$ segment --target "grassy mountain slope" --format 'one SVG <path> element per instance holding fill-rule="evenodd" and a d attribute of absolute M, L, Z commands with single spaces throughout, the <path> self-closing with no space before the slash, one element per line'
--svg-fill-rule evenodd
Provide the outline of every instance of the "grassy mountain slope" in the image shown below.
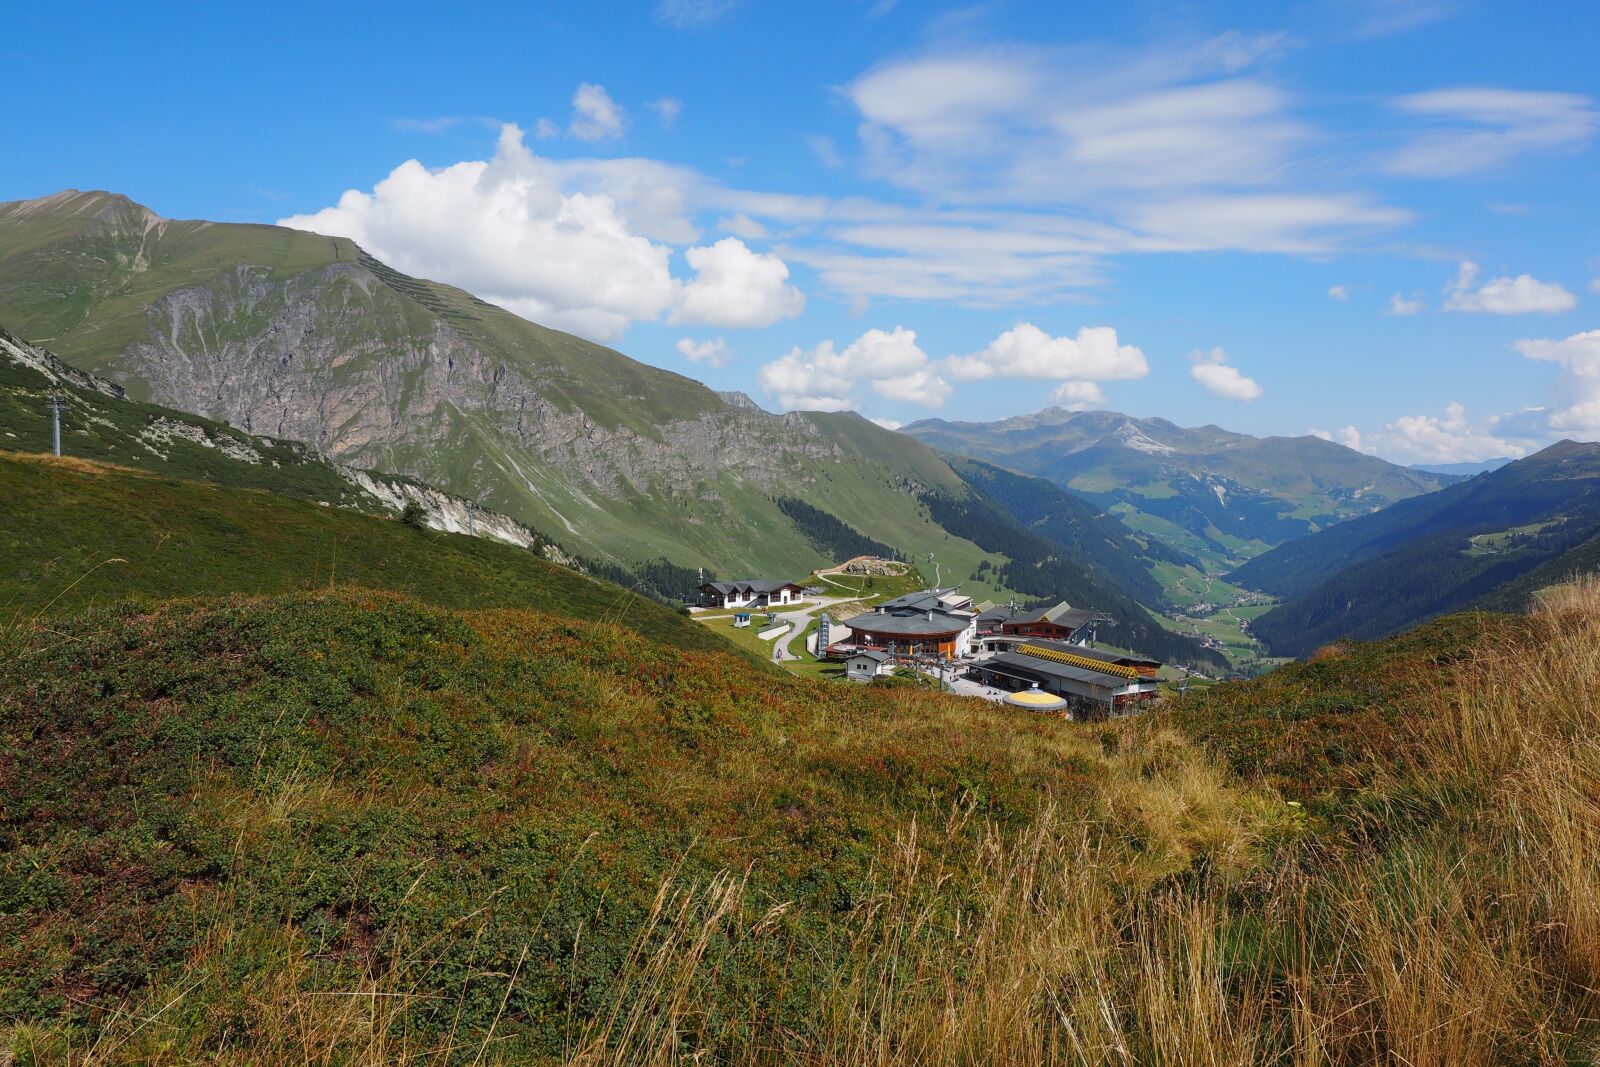
<path fill-rule="evenodd" d="M 1487 610 L 1513 612 L 1526 610 L 1541 592 L 1576 581 L 1600 571 L 1600 535 L 1596 535 L 1507 582 L 1476 602 L 1474 606 Z"/>
<path fill-rule="evenodd" d="M 669 608 L 550 562 L 530 550 L 485 539 L 412 528 L 401 523 L 261 491 L 228 488 L 89 461 L 0 452 L 0 618 L 8 623 L 42 614 L 55 618 L 91 605 L 133 597 L 149 600 L 222 592 L 271 593 L 345 583 L 406 592 L 426 602 L 451 607 L 533 607 L 573 618 L 612 621 L 660 643 L 694 649 L 727 648 L 726 643 Z"/>
<path fill-rule="evenodd" d="M 1230 581 L 1287 595 L 1283 603 L 1254 622 L 1254 630 L 1278 655 L 1304 655 L 1326 642 L 1341 637 L 1371 638 L 1402 630 L 1422 620 L 1495 597 L 1496 591 L 1600 534 L 1600 445 L 1562 442 L 1531 456 L 1428 497 L 1413 500 L 1278 549 L 1230 574 Z"/>
<path fill-rule="evenodd" d="M 145 1062 L 466 1062 L 920 1064 L 1118 1062 L 1547 1064 L 1589 1062 L 1600 1050 L 1600 841 L 1590 799 L 1600 791 L 1600 588 L 1529 620 L 1470 617 L 1188 697 L 1169 713 L 1081 726 L 938 695 L 771 677 L 725 654 L 672 652 L 617 629 L 519 612 L 448 612 L 373 593 L 316 594 L 119 609 L 12 636 L 0 660 L 0 1012 L 20 1063 L 84 1058 Z"/>
<path fill-rule="evenodd" d="M 47 344 L 70 363 L 124 384 L 132 397 L 202 414 L 258 434 L 310 443 L 347 463 L 413 477 L 513 516 L 581 556 L 632 561 L 659 558 L 729 574 L 803 574 L 829 562 L 776 506 L 774 496 L 798 497 L 905 553 L 940 549 L 969 576 L 985 555 L 972 546 L 953 546 L 903 486 L 958 488 L 961 482 L 925 448 L 851 415 L 777 415 L 729 402 L 696 381 L 635 362 L 615 351 L 533 324 L 451 287 L 400 275 L 345 241 L 276 227 L 166 220 L 113 193 L 69 193 L 0 205 L 0 319 L 22 336 Z"/>
<path fill-rule="evenodd" d="M 1197 557 L 1213 570 L 1235 565 L 1275 545 L 1450 483 L 1451 477 L 1406 469 L 1317 438 L 1255 438 L 1214 427 L 1182 428 L 1162 419 L 1138 419 L 1110 412 L 1070 412 L 1052 409 L 987 424 L 929 419 L 910 424 L 902 431 L 946 452 L 972 456 L 1050 480 L 1110 510 L 1130 526 Z"/>
<path fill-rule="evenodd" d="M 1096 569 L 1119 589 L 1149 605 L 1160 605 L 1167 595 L 1151 571 L 1156 564 L 1166 563 L 1179 566 L 1198 562 L 1151 536 L 1137 534 L 1115 517 L 1046 480 L 1023 475 L 980 461 L 951 456 L 946 461 L 973 487 L 982 492 L 1019 523 L 1045 539 L 1073 552 L 1091 569 Z"/>

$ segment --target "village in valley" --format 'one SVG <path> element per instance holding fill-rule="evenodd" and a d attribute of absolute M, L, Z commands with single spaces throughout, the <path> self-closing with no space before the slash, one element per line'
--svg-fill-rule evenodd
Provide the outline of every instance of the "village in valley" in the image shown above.
<path fill-rule="evenodd" d="M 1087 721 L 1131 713 L 1158 696 L 1162 679 L 1187 673 L 1132 652 L 1096 646 L 1096 628 L 1109 619 L 1094 609 L 1061 602 L 1030 607 L 976 601 L 955 587 L 926 587 L 920 573 L 908 562 L 861 556 L 798 581 L 779 579 L 703 581 L 687 606 L 694 618 L 795 673 L 877 685 L 929 685 L 957 694 Z"/>

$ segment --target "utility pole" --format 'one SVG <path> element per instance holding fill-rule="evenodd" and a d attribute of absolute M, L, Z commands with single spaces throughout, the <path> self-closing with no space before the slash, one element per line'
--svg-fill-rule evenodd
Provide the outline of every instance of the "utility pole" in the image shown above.
<path fill-rule="evenodd" d="M 66 400 L 58 395 L 52 395 L 49 401 L 53 418 L 53 441 L 54 455 L 58 457 L 62 456 L 60 420 L 61 411 L 66 406 Z"/>

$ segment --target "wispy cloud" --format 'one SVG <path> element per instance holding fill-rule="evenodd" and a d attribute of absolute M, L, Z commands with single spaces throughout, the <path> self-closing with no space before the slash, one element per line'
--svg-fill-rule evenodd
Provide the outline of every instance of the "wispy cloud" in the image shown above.
<path fill-rule="evenodd" d="M 1429 178 L 1452 177 L 1496 167 L 1524 154 L 1578 149 L 1589 143 L 1600 128 L 1600 113 L 1591 97 L 1573 93 L 1529 91 L 1487 87 L 1468 87 L 1435 90 L 1401 97 L 1391 102 L 1395 111 L 1434 125 L 1389 156 L 1385 167 L 1396 175 Z"/>
<path fill-rule="evenodd" d="M 658 0 L 654 13 L 659 22 L 676 29 L 689 29 L 707 26 L 717 22 L 738 6 L 739 0 Z"/>

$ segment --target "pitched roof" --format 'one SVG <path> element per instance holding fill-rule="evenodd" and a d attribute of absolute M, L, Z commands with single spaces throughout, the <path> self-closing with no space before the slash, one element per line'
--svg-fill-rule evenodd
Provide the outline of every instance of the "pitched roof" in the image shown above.
<path fill-rule="evenodd" d="M 739 593 L 773 593 L 788 587 L 798 587 L 796 582 L 783 580 L 733 580 L 707 583 L 700 588 L 710 588 L 721 594 Z"/>
<path fill-rule="evenodd" d="M 868 658 L 880 663 L 886 661 L 890 658 L 888 654 L 877 650 L 863 650 L 851 654 L 848 659 L 863 658 Z"/>
<path fill-rule="evenodd" d="M 1020 651 L 999 654 L 986 661 L 983 666 L 990 669 L 1007 668 L 999 673 L 1017 673 L 1024 677 L 1050 677 L 1067 679 L 1103 689 L 1116 689 L 1136 681 L 1145 680 L 1135 672 L 1132 678 L 1108 673 L 1083 666 L 1025 654 Z"/>
<path fill-rule="evenodd" d="M 1029 646 L 1066 652 L 1082 657 L 1110 664 L 1117 664 L 1125 666 L 1140 665 L 1161 667 L 1161 661 L 1133 654 L 1116 653 L 1044 639 L 1035 639 L 1027 642 L 1025 647 Z"/>
<path fill-rule="evenodd" d="M 1015 615 L 1006 621 L 1015 624 L 1022 624 L 1046 622 L 1076 630 L 1093 621 L 1097 613 L 1091 610 L 1071 607 L 1066 601 L 1049 606 L 1035 609 Z"/>

